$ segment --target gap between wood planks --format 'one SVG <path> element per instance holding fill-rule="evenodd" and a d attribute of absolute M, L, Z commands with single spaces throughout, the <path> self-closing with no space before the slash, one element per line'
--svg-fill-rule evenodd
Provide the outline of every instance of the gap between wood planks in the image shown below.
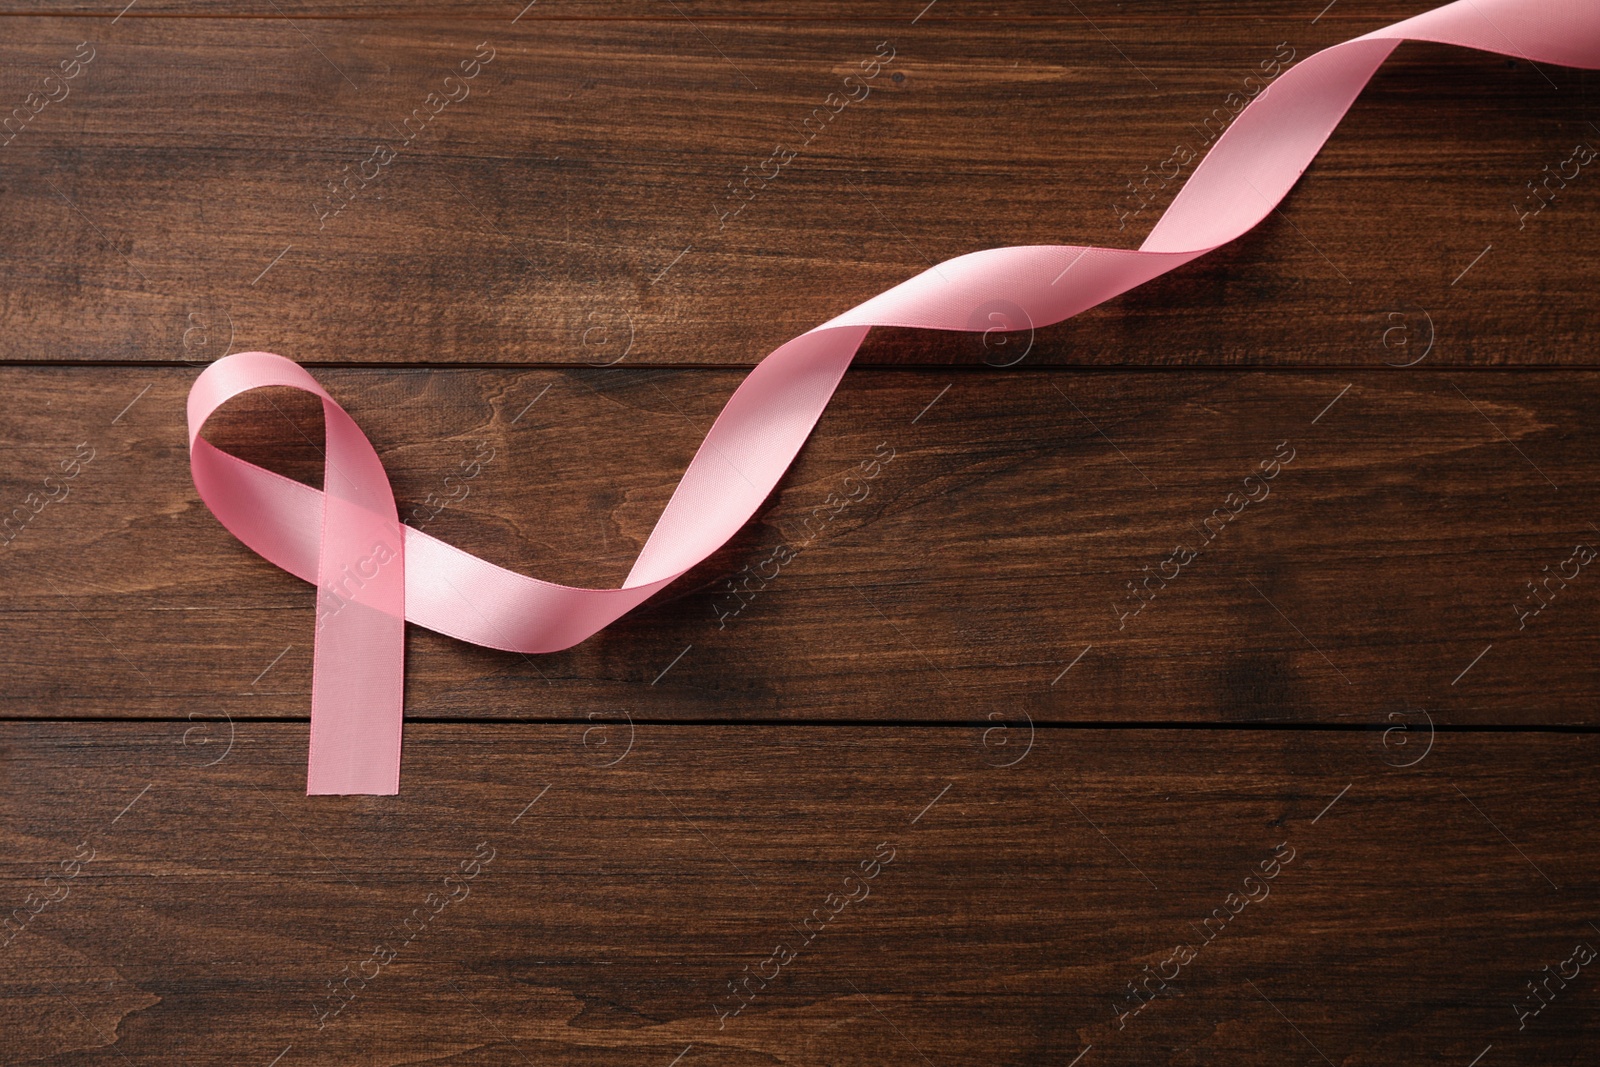
<path fill-rule="evenodd" d="M 1039 731 L 1191 731 L 1364 733 L 1386 729 L 1379 723 L 1276 722 L 1266 721 L 1252 723 L 1169 720 L 1128 721 L 1124 720 L 1055 722 L 1033 720 L 1032 727 Z M 637 726 L 702 728 L 706 727 L 839 728 L 968 730 L 1006 724 L 993 720 L 907 720 L 828 718 L 656 718 L 631 716 L 628 721 Z M 589 717 L 555 716 L 512 719 L 463 716 L 407 716 L 406 722 L 416 725 L 465 725 L 508 728 L 559 725 L 594 725 L 597 720 Z M 1600 724 L 1432 724 L 1435 733 L 1488 734 L 1532 733 L 1586 735 L 1600 733 Z M 0 724 L 72 725 L 90 723 L 158 723 L 203 721 L 175 713 L 171 715 L 52 717 L 0 716 Z M 256 716 L 234 719 L 236 723 L 296 724 L 309 722 L 308 715 L 294 716 Z"/>

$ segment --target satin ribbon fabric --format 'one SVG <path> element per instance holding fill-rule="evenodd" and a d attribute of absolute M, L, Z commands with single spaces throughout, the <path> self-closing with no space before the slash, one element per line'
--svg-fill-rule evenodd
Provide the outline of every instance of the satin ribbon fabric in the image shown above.
<path fill-rule="evenodd" d="M 209 366 L 192 386 L 187 409 L 193 478 L 200 496 L 224 526 L 262 557 L 318 587 L 308 782 L 309 794 L 392 794 L 398 791 L 403 688 L 403 628 L 405 620 L 471 643 L 530 654 L 562 650 L 591 636 L 710 555 L 750 519 L 800 450 L 871 326 L 894 326 L 959 331 L 1025 328 L 1057 323 L 1204 254 L 1254 228 L 1292 188 L 1377 68 L 1405 40 L 1445 43 L 1542 63 L 1593 69 L 1600 65 L 1600 0 L 1460 0 L 1316 53 L 1285 72 L 1253 99 L 1215 143 L 1138 250 L 1062 245 L 1004 247 L 971 253 L 943 262 L 780 346 L 759 363 L 734 392 L 694 457 L 621 588 L 591 589 L 555 584 L 506 570 L 401 523 L 383 466 L 362 431 L 306 371 L 280 356 L 258 352 L 230 355 Z M 208 417 L 231 397 L 266 385 L 298 388 L 320 397 L 326 417 L 326 466 L 320 492 L 224 453 L 199 436 Z"/>

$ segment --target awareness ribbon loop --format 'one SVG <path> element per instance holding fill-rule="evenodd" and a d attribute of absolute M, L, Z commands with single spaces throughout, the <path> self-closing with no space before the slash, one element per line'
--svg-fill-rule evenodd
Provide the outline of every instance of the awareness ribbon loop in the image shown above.
<path fill-rule="evenodd" d="M 1405 39 L 1446 44 L 1585 70 L 1600 67 L 1600 0 L 1458 0 L 1412 18 L 1324 49 L 1285 71 L 1242 110 L 1205 156 L 1138 250 L 1077 246 L 1018 246 L 983 250 L 945 261 L 780 346 L 757 364 L 724 405 L 619 589 L 588 589 L 555 584 L 508 571 L 401 523 L 383 466 L 362 431 L 305 370 L 280 356 L 257 352 L 229 355 L 211 365 L 195 380 L 187 404 L 192 473 L 198 493 L 220 522 L 254 552 L 319 588 L 307 793 L 392 794 L 398 791 L 403 693 L 403 638 L 405 621 L 479 645 L 525 653 L 558 651 L 588 638 L 713 553 L 757 511 L 802 447 L 871 326 L 965 331 L 990 330 L 985 311 L 998 306 L 1018 310 L 1032 326 L 1058 323 L 1233 240 L 1256 226 L 1289 192 L 1378 67 Z M 209 415 L 233 396 L 265 385 L 298 388 L 321 398 L 326 420 L 325 487 L 319 491 L 224 453 L 199 436 Z"/>

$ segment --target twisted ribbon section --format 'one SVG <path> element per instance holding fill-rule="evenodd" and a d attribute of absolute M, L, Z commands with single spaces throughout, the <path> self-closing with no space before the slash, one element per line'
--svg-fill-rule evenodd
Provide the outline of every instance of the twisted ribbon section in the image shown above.
<path fill-rule="evenodd" d="M 1547 64 L 1600 68 L 1600 0 L 1460 0 L 1317 53 L 1286 71 L 1249 103 L 1210 150 L 1138 250 L 1077 246 L 1015 246 L 980 251 L 945 261 L 784 344 L 757 365 L 732 395 L 688 467 L 621 588 L 589 589 L 551 583 L 506 570 L 401 523 L 383 466 L 362 431 L 308 373 L 284 358 L 261 352 L 231 355 L 211 365 L 198 378 L 187 401 L 192 473 L 199 494 L 223 525 L 262 557 L 319 587 L 307 793 L 392 794 L 398 790 L 405 620 L 474 644 L 523 653 L 555 652 L 585 640 L 720 548 L 756 511 L 800 450 L 871 326 L 965 331 L 1053 325 L 1234 240 L 1260 222 L 1291 189 L 1382 61 L 1404 40 L 1445 43 Z M 222 452 L 199 435 L 208 416 L 232 396 L 263 386 L 289 386 L 320 397 L 326 417 L 326 479 L 320 492 Z"/>

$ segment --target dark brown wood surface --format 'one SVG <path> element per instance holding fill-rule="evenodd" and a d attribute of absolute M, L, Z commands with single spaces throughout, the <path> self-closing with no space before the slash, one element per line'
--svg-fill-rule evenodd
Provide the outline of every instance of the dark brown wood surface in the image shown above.
<path fill-rule="evenodd" d="M 57 19 L 11 17 L 0 91 L 20 102 L 85 39 L 96 58 L 0 152 L 0 241 L 8 250 L 4 356 L 33 360 L 210 360 L 227 348 L 264 348 L 310 362 L 751 364 L 780 343 L 944 258 L 995 245 L 1076 242 L 1135 247 L 1180 184 L 1161 177 L 1177 148 L 1201 152 L 1206 121 L 1274 57 L 1299 57 L 1383 22 L 1378 12 L 1312 22 L 1301 4 L 1264 4 L 1246 19 L 1204 6 L 1123 13 L 1103 2 L 1051 19 L 915 21 L 876 5 L 861 17 L 703 22 L 660 8 L 666 18 L 545 20 L 192 18 Z M 1597 133 L 1591 76 L 1437 46 L 1405 45 L 1364 94 L 1280 213 L 1238 242 L 1068 324 L 1038 329 L 1028 360 L 1035 364 L 1356 364 L 1408 362 L 1431 343 L 1431 363 L 1591 363 L 1585 328 L 1596 312 L 1595 199 L 1584 172 L 1533 217 L 1528 187 Z M 893 331 L 869 343 L 864 362 L 981 364 L 987 354 L 972 338 Z M 365 166 L 377 144 L 402 144 L 401 124 L 482 41 L 496 57 L 390 164 Z M 894 52 L 862 99 L 808 137 L 800 126 L 884 40 Z M 376 173 L 336 216 L 318 217 L 329 183 Z M 755 175 L 754 194 L 736 215 L 727 187 Z M 766 162 L 780 143 L 800 152 L 773 180 Z"/>
<path fill-rule="evenodd" d="M 0 490 L 9 509 L 73 466 L 69 487 L 0 544 L 0 1063 L 51 1064 L 1104 1065 L 1590 1064 L 1597 1054 L 1596 742 L 1600 605 L 1589 574 L 1551 579 L 1600 544 L 1597 179 L 1587 168 L 1534 215 L 1526 186 L 1600 134 L 1592 74 L 1417 44 L 1396 52 L 1281 209 L 1245 239 L 1079 318 L 984 345 L 974 336 L 876 330 L 799 459 L 752 524 L 702 566 L 605 632 L 562 654 L 524 658 L 410 629 L 403 787 L 399 797 L 304 797 L 313 611 L 310 590 L 235 542 L 189 482 L 182 402 L 200 367 L 230 351 L 268 348 L 309 364 L 378 447 L 406 519 L 493 561 L 546 579 L 617 584 L 742 370 L 788 338 L 942 258 L 1003 243 L 1138 244 L 1180 182 L 1133 191 L 1272 55 L 1305 55 L 1420 10 L 1387 0 L 1298 3 L 770 2 L 489 3 L 2 0 L 0 117 L 86 48 L 68 94 L 0 137 Z M 301 395 L 271 390 L 230 404 L 207 433 L 224 448 L 316 485 L 321 412 Z M 471 86 L 337 215 L 317 204 L 484 42 L 493 52 Z M 798 125 L 886 40 L 894 50 L 862 99 L 808 139 Z M 736 214 L 727 189 L 797 138 L 804 150 Z M 893 459 L 836 515 L 824 501 L 870 455 Z M 488 457 L 458 502 L 430 507 L 463 457 Z M 1276 461 L 1269 495 L 1240 504 L 1245 477 Z M 1151 580 L 1179 545 L 1196 553 L 1175 578 Z"/>
<path fill-rule="evenodd" d="M 408 657 L 409 711 L 414 717 L 542 719 L 621 711 L 648 719 L 974 720 L 1019 712 L 1037 720 L 1379 723 L 1391 712 L 1421 706 L 1450 724 L 1595 724 L 1600 611 L 1587 574 L 1530 593 L 1582 545 L 1600 546 L 1593 486 L 1600 482 L 1600 379 L 1585 371 L 1154 372 L 1081 375 L 1017 369 L 987 372 L 854 371 L 758 522 L 650 604 L 567 652 L 532 658 L 470 647 L 414 628 Z M 164 715 L 176 701 L 248 718 L 302 715 L 310 697 L 311 591 L 236 542 L 197 500 L 189 476 L 181 402 L 195 371 L 185 368 L 30 368 L 0 370 L 9 438 L 20 444 L 7 490 L 19 500 L 83 441 L 96 451 L 64 501 L 47 506 L 0 555 L 0 631 L 10 649 L 72 648 L 70 686 L 56 657 L 18 656 L 2 698 L 10 717 L 93 718 Z M 320 375 L 377 443 L 404 514 L 434 534 L 511 568 L 555 581 L 618 585 L 739 372 L 611 369 L 325 370 Z M 211 432 L 218 444 L 312 482 L 320 480 L 320 410 L 307 395 L 282 390 L 244 401 Z M 460 502 L 436 514 L 425 502 L 462 457 L 488 457 Z M 857 503 L 824 508 L 843 478 L 874 454 L 891 457 Z M 1276 455 L 1293 458 L 1241 512 L 1246 479 Z M 1162 588 L 1162 565 L 1181 544 L 1198 555 Z M 795 556 L 772 576 L 778 546 Z"/>
<path fill-rule="evenodd" d="M 4 1001 L 13 1062 L 199 1062 L 613 1063 L 1015 1063 L 1107 1063 L 1464 1063 L 1491 1044 L 1499 1062 L 1585 1063 L 1596 1039 L 1591 970 L 1584 970 L 1519 1030 L 1525 983 L 1595 942 L 1593 736 L 1441 734 L 1421 761 L 1370 736 L 1251 730 L 1045 730 L 1015 756 L 970 730 L 845 727 L 646 727 L 608 740 L 633 746 L 618 761 L 586 727 L 413 726 L 400 797 L 327 799 L 300 796 L 303 728 L 282 724 L 13 724 L 0 733 L 6 789 L 14 792 L 0 886 L 18 898 L 76 854 L 88 859 L 7 950 Z M 1135 1015 L 1127 991 L 1150 967 L 1172 981 Z M 738 1000 L 727 990 L 753 972 L 765 974 Z M 1175 978 L 1172 951 L 1182 945 L 1195 955 Z M 469 884 L 459 874 L 474 856 L 489 857 Z"/>

